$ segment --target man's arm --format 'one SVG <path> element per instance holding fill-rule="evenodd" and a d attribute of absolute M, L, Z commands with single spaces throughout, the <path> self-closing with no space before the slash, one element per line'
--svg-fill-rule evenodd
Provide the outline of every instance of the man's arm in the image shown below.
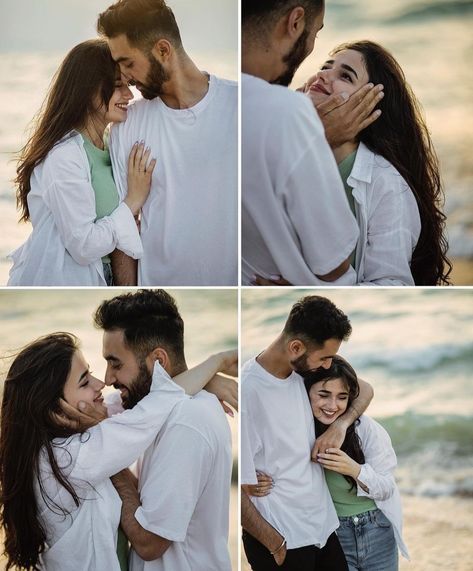
<path fill-rule="evenodd" d="M 317 462 L 317 453 L 323 453 L 330 448 L 340 448 L 344 440 L 348 427 L 365 412 L 375 394 L 371 385 L 365 381 L 358 379 L 360 387 L 359 396 L 353 402 L 346 412 L 331 424 L 327 430 L 321 436 L 317 438 L 311 454 L 312 460 Z"/>
<path fill-rule="evenodd" d="M 243 529 L 261 543 L 272 553 L 275 560 L 278 565 L 282 565 L 285 559 L 287 549 L 284 540 L 285 538 L 270 524 L 263 518 L 249 498 L 245 490 L 244 485 L 241 488 L 241 522 Z"/>
<path fill-rule="evenodd" d="M 161 557 L 172 543 L 171 541 L 166 539 L 143 528 L 135 518 L 135 512 L 141 506 L 141 502 L 137 487 L 137 483 L 136 479 L 130 470 L 126 469 L 113 476 L 111 480 L 122 500 L 121 525 L 133 548 L 143 561 L 152 561 Z"/>
<path fill-rule="evenodd" d="M 125 254 L 120 250 L 116 249 L 110 254 L 111 261 L 114 284 L 116 286 L 132 286 L 137 285 L 137 275 L 138 261 Z"/>

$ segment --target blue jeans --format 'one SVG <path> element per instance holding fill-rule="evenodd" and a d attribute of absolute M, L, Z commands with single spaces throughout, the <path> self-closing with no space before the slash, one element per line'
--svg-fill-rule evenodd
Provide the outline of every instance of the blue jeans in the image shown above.
<path fill-rule="evenodd" d="M 349 571 L 398 571 L 398 552 L 392 524 L 380 510 L 376 509 L 355 516 L 345 517 L 339 517 L 340 525 L 336 532 L 348 563 Z"/>

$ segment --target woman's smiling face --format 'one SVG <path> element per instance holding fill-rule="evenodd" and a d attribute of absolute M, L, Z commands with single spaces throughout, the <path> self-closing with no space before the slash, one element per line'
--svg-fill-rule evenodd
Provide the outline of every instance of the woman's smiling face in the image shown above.
<path fill-rule="evenodd" d="M 339 378 L 317 382 L 309 389 L 309 397 L 312 410 L 314 417 L 318 419 L 321 423 L 327 425 L 331 424 L 346 411 L 348 405 L 349 391 L 344 381 Z"/>
<path fill-rule="evenodd" d="M 368 73 L 366 69 L 364 59 L 361 53 L 352 49 L 347 49 L 339 52 L 330 57 L 324 64 L 321 69 L 316 75 L 314 80 L 307 85 L 305 92 L 316 106 L 326 100 L 330 95 L 344 92 L 350 95 L 369 82 Z"/>

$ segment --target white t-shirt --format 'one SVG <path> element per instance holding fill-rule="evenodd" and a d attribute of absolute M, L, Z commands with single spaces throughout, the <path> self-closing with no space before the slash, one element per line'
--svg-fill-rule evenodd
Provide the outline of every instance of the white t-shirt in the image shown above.
<path fill-rule="evenodd" d="M 358 227 L 349 207 L 334 157 L 326 141 L 322 124 L 307 97 L 280 86 L 275 86 L 253 76 L 242 74 L 242 283 L 248 285 L 255 273 L 267 277 L 277 273 L 294 285 L 328 285 L 314 276 L 327 274 L 341 264 L 354 250 L 358 236 Z M 354 283 L 355 275 L 353 271 L 348 276 L 347 285 Z"/>
<path fill-rule="evenodd" d="M 131 556 L 130 571 L 231 571 L 231 566 L 228 549 L 229 503 L 232 458 L 230 430 L 222 408 L 214 395 L 202 391 L 193 398 L 185 401 L 184 406 L 177 406 L 158 436 L 139 462 L 139 488 L 142 505 L 134 515 L 143 528 L 173 542 L 162 557 L 150 562 L 144 562 L 133 550 Z"/>
<path fill-rule="evenodd" d="M 150 393 L 132 409 L 107 419 L 82 434 L 76 434 L 66 439 L 57 438 L 53 441 L 55 457 L 69 483 L 73 486 L 80 499 L 80 505 L 76 507 L 70 494 L 59 484 L 54 476 L 45 449 L 41 453 L 39 459 L 39 478 L 46 495 L 58 505 L 68 511 L 70 515 L 64 516 L 41 492 L 39 482 L 35 482 L 35 493 L 38 505 L 38 517 L 46 532 L 47 548 L 42 555 L 40 568 L 49 571 L 95 571 L 99 570 L 120 571 L 117 553 L 117 532 L 120 520 L 121 500 L 109 478 L 131 464 L 150 444 L 167 419 L 171 410 L 178 402 L 189 399 L 181 388 L 174 383 L 160 365 L 155 365 Z"/>
<path fill-rule="evenodd" d="M 130 106 L 126 122 L 114 125 L 111 130 L 110 149 L 115 179 L 122 198 L 127 194 L 127 168 L 129 153 L 135 141 L 143 140 L 151 149 L 151 156 L 158 160 L 152 178 L 151 192 L 142 210 L 141 235 L 144 253 L 139 263 L 138 281 L 140 285 L 197 286 L 237 285 L 238 248 L 237 215 L 238 210 L 237 173 L 237 112 L 238 108 L 236 83 L 211 76 L 208 91 L 204 98 L 190 109 L 171 109 L 159 98 L 149 101 L 141 100 Z"/>
<path fill-rule="evenodd" d="M 262 498 L 250 497 L 262 516 L 286 538 L 288 550 L 310 545 L 324 546 L 329 536 L 338 526 L 338 519 L 325 480 L 321 466 L 310 461 L 310 454 L 315 441 L 314 422 L 307 394 L 302 378 L 294 372 L 286 380 L 278 379 L 265 370 L 254 358 L 243 366 L 241 380 L 241 484 L 257 484 L 256 471 L 262 471 L 273 477 L 275 485 L 270 494 Z"/>

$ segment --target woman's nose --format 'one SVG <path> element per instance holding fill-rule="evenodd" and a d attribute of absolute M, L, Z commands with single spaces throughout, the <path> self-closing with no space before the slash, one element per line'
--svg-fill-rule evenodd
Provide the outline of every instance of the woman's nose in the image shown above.
<path fill-rule="evenodd" d="M 135 97 L 134 96 L 128 85 L 123 85 L 122 88 L 122 96 L 127 100 L 131 100 Z"/>
<path fill-rule="evenodd" d="M 326 69 L 322 69 L 324 70 L 319 70 L 319 72 L 317 74 L 317 79 L 319 79 L 325 83 L 327 83 L 330 79 L 330 71 L 332 70 Z"/>
<path fill-rule="evenodd" d="M 93 386 L 94 390 L 99 391 L 100 391 L 105 387 L 105 383 L 94 377 L 93 380 Z"/>

